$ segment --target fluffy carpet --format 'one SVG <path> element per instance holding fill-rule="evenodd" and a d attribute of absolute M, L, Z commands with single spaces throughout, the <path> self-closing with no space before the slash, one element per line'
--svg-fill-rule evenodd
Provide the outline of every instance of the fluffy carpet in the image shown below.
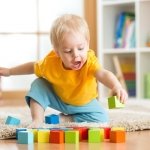
<path fill-rule="evenodd" d="M 110 120 L 108 124 L 104 123 L 103 124 L 99 123 L 88 123 L 84 122 L 82 123 L 78 123 L 72 122 L 72 121 L 71 117 L 65 116 L 61 116 L 60 124 L 56 125 L 48 125 L 44 124 L 43 126 L 44 128 L 49 127 L 67 127 L 78 126 L 97 127 L 101 127 L 108 126 L 112 127 L 116 126 L 119 127 L 123 127 L 128 131 L 134 131 L 141 130 L 150 129 L 150 101 L 148 100 L 131 100 L 126 103 L 126 107 L 121 109 L 108 109 L 107 106 L 106 102 L 101 102 L 102 104 L 107 110 L 109 114 Z M 29 108 L 27 106 L 25 107 L 11 107 L 4 107 L 0 108 L 0 139 L 14 138 L 15 136 L 15 132 L 16 128 L 23 127 L 27 127 L 27 126 L 31 121 L 31 117 Z M 15 126 L 5 125 L 5 122 L 8 115 L 16 117 L 20 119 L 21 120 L 21 124 L 19 126 Z M 53 113 L 57 114 L 60 113 L 56 111 L 51 109 L 47 109 L 45 113 L 45 115 Z"/>

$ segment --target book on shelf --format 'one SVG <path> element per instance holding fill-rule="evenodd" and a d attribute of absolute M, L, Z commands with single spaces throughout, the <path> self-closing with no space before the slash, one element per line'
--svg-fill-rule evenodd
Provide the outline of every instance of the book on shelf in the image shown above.
<path fill-rule="evenodd" d="M 120 12 L 117 18 L 116 26 L 115 31 L 115 43 L 114 47 L 117 48 L 134 48 L 136 43 L 135 42 L 135 15 L 134 13 L 126 12 Z"/>
<path fill-rule="evenodd" d="M 117 76 L 119 80 L 122 85 L 127 91 L 130 97 L 135 97 L 136 95 L 136 80 L 135 67 L 135 63 L 134 58 L 130 57 L 120 57 L 120 59 L 117 55 L 113 56 L 113 61 L 116 72 L 116 76 Z"/>

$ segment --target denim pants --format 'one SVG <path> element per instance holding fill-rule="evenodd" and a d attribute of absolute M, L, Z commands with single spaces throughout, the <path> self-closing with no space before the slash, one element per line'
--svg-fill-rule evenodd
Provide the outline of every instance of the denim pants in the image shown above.
<path fill-rule="evenodd" d="M 45 109 L 48 107 L 50 107 L 63 113 L 67 114 L 72 115 L 74 121 L 77 122 L 108 122 L 108 115 L 105 110 L 100 104 L 100 102 L 96 99 L 91 100 L 88 104 L 80 106 L 75 106 L 64 103 L 56 94 L 53 89 L 50 83 L 46 80 L 42 78 L 36 78 L 31 85 L 31 87 L 25 98 L 28 105 L 30 106 L 30 100 L 32 99 L 36 101 L 38 103 Z"/>

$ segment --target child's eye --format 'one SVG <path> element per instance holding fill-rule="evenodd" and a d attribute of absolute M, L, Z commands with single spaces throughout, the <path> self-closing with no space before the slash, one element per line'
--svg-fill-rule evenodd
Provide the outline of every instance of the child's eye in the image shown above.
<path fill-rule="evenodd" d="M 85 48 L 78 48 L 78 50 L 83 50 Z"/>
<path fill-rule="evenodd" d="M 73 51 L 69 50 L 66 50 L 63 52 L 67 53 L 71 53 Z"/>

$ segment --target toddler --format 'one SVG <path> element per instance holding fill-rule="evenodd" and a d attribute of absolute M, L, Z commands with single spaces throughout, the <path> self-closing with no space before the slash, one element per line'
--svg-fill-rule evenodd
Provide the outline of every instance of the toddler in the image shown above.
<path fill-rule="evenodd" d="M 109 71 L 103 68 L 98 61 L 93 50 L 89 49 L 90 36 L 88 26 L 85 20 L 78 16 L 71 14 L 65 14 L 56 19 L 53 24 L 51 29 L 50 36 L 51 42 L 53 46 L 53 50 L 44 58 L 36 62 L 30 62 L 14 67 L 10 68 L 6 68 L 0 67 L 0 75 L 3 76 L 18 75 L 31 74 L 35 73 L 38 78 L 34 80 L 29 91 L 25 97 L 28 104 L 30 108 L 32 117 L 32 122 L 29 127 L 35 128 L 38 127 L 43 123 L 44 119 L 44 112 L 47 107 L 50 107 L 59 111 L 65 114 L 70 114 L 75 122 L 108 122 L 108 116 L 104 108 L 102 107 L 97 99 L 98 95 L 97 86 L 97 80 L 112 90 L 112 93 L 118 97 L 123 104 L 128 96 L 126 91 L 122 87 L 120 83 L 115 76 Z"/>

